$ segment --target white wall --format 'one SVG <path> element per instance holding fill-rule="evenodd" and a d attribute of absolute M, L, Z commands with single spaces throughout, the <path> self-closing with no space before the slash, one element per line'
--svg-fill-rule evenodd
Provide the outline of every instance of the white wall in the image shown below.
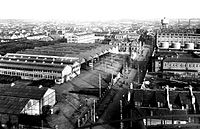
<path fill-rule="evenodd" d="M 26 105 L 21 112 L 22 113 L 30 115 L 39 115 L 40 113 L 40 106 L 39 108 L 40 104 L 39 106 L 39 100 L 36 100 L 30 99 Z"/>
<path fill-rule="evenodd" d="M 48 88 L 48 89 L 44 95 L 43 98 L 43 102 L 42 106 L 47 105 L 49 105 L 54 106 L 56 102 L 56 94 L 54 89 Z"/>

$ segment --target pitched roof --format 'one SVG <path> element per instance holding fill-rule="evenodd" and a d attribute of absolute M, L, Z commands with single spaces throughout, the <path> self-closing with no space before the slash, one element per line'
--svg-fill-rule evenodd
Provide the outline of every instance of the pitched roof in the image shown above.
<path fill-rule="evenodd" d="M 12 87 L 8 86 L 0 86 L 0 96 L 11 97 L 16 97 L 21 98 L 32 99 L 39 100 L 43 97 L 46 92 L 48 88 L 43 87 L 41 88 L 36 87 L 32 86 L 23 86 L 25 87 L 17 86 L 17 85 Z"/>
<path fill-rule="evenodd" d="M 20 114 L 20 113 L 25 106 L 29 100 L 28 98 L 22 98 L 7 96 L 0 96 L 0 106 L 1 104 L 0 109 L 0 113 L 16 114 Z"/>
<path fill-rule="evenodd" d="M 151 102 L 153 97 L 156 98 L 157 103 L 158 102 L 161 102 L 165 104 L 166 102 L 166 91 L 164 90 L 146 90 L 138 89 L 134 89 L 133 92 L 134 101 L 137 101 L 145 103 L 145 105 L 148 105 L 152 103 L 153 102 Z M 170 99 L 170 103 L 175 106 L 176 105 L 180 105 L 177 102 L 177 97 L 179 97 L 179 99 L 178 101 L 180 101 L 182 105 L 183 104 L 191 105 L 191 98 L 189 92 L 190 91 L 169 91 Z M 198 103 L 200 100 L 200 92 L 198 91 L 193 91 L 193 95 L 194 94 L 197 101 Z M 155 93 L 155 97 L 154 96 Z"/>

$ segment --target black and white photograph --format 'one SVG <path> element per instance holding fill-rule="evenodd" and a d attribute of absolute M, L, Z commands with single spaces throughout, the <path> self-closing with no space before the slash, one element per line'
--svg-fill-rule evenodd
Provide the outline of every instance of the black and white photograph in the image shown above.
<path fill-rule="evenodd" d="M 194 0 L 79 0 L 0 0 L 0 118 L 0 129 L 200 129 L 200 0 Z"/>

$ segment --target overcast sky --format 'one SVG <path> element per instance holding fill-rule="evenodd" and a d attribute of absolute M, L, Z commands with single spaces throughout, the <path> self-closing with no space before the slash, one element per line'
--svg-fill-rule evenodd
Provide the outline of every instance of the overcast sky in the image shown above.
<path fill-rule="evenodd" d="M 86 21 L 101 20 L 106 20 L 129 19 L 154 19 L 166 17 L 170 19 L 173 18 L 200 18 L 200 0 L 141 0 L 0 0 L 1 7 L 0 8 L 0 19 L 27 19 L 48 20 L 52 19 L 67 20 L 79 20 L 83 21 L 88 20 Z"/>

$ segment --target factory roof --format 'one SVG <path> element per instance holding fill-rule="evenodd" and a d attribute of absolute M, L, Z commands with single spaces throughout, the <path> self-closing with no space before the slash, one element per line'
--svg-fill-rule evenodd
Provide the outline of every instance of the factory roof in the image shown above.
<path fill-rule="evenodd" d="M 103 54 L 107 53 L 109 49 L 113 47 L 112 45 L 104 45 L 92 43 L 79 43 L 75 44 L 71 43 L 59 43 L 61 44 L 57 44 L 48 46 L 41 47 L 37 47 L 34 49 L 27 49 L 24 51 L 20 51 L 16 53 L 20 53 L 28 54 L 41 55 L 57 56 L 68 57 L 76 57 L 80 59 L 78 60 L 82 60 L 84 58 L 86 60 L 91 60 L 93 58 Z"/>
<path fill-rule="evenodd" d="M 0 67 L 10 68 L 23 69 L 30 70 L 34 69 L 41 70 L 49 70 L 58 71 L 62 71 L 66 66 L 67 65 L 62 65 L 60 64 L 61 65 L 56 64 L 58 65 L 54 64 L 41 63 L 27 62 L 22 62 L 15 60 L 17 61 L 10 60 L 12 61 L 6 60 L 0 60 Z"/>
<path fill-rule="evenodd" d="M 22 98 L 7 96 L 0 96 L 0 106 L 1 104 L 0 109 L 0 113 L 15 114 L 20 114 L 20 113 L 25 106 L 29 100 L 28 98 Z"/>
<path fill-rule="evenodd" d="M 22 60 L 35 61 L 42 62 L 40 61 L 51 62 L 60 63 L 67 64 L 71 64 L 78 60 L 78 58 L 72 57 L 67 57 L 51 56 L 40 55 L 24 54 L 19 54 L 11 53 L 7 53 L 5 57 L 4 58 L 8 57 L 7 58 Z"/>
<path fill-rule="evenodd" d="M 17 85 L 10 87 L 12 86 L 7 86 L 1 85 L 0 88 L 0 96 L 14 97 L 23 98 L 31 99 L 40 100 L 44 95 L 48 89 L 49 88 L 44 87 L 40 88 L 32 86 L 21 86 Z"/>
<path fill-rule="evenodd" d="M 21 54 L 15 54 L 9 53 L 4 56 L 1 56 L 0 59 L 0 67 L 9 68 L 23 69 L 30 70 L 35 69 L 42 70 L 46 70 L 61 71 L 67 66 L 73 65 L 75 62 L 79 62 L 80 61 L 78 58 L 72 57 L 66 57 L 48 56 L 37 55 Z"/>

